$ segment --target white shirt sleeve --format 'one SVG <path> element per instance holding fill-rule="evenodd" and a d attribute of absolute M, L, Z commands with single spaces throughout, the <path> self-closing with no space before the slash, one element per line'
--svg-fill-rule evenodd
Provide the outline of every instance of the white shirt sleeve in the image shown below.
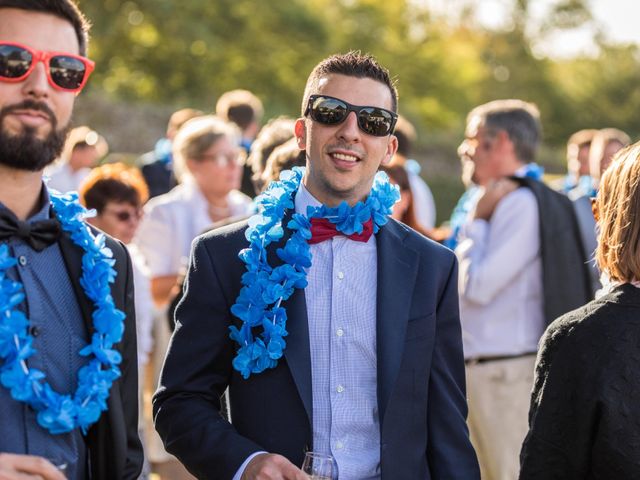
<path fill-rule="evenodd" d="M 170 213 L 170 205 L 148 205 L 145 209 L 145 213 L 136 235 L 135 242 L 145 258 L 149 272 L 150 278 L 178 274 L 180 269 L 180 253 L 181 249 L 177 241 L 178 230 L 179 226 L 173 225 Z"/>
<path fill-rule="evenodd" d="M 538 257 L 540 248 L 539 227 L 539 214 L 536 198 L 528 188 L 519 188 L 503 198 L 497 206 L 489 223 L 483 220 L 473 220 L 463 228 L 461 241 L 455 251 L 460 263 L 459 282 L 459 294 L 468 301 L 483 305 L 487 305 L 529 265 Z"/>
<path fill-rule="evenodd" d="M 416 219 L 425 229 L 430 229 L 435 226 L 436 216 L 436 208 L 434 199 L 431 191 L 425 181 L 418 175 L 413 173 L 409 173 L 409 178 L 410 186 L 413 198 L 413 202 Z"/>
<path fill-rule="evenodd" d="M 268 453 L 263 451 L 259 451 L 250 455 L 243 463 L 239 468 L 234 476 L 232 480 L 241 480 L 242 474 L 243 476 L 244 471 L 251 460 L 259 454 Z"/>

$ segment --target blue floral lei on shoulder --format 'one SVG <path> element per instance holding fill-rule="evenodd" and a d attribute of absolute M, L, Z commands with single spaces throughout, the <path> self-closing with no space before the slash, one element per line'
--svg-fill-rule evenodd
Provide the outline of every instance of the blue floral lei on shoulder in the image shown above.
<path fill-rule="evenodd" d="M 0 383 L 9 390 L 14 399 L 27 404 L 37 412 L 37 422 L 52 434 L 67 433 L 79 427 L 85 435 L 89 427 L 98 420 L 102 412 L 107 410 L 107 401 L 112 383 L 122 375 L 118 366 L 122 362 L 121 354 L 112 347 L 121 340 L 124 330 L 124 313 L 116 308 L 109 287 L 116 277 L 112 252 L 105 244 L 104 234 L 94 236 L 84 220 L 88 212 L 78 203 L 76 192 L 63 195 L 50 193 L 51 203 L 64 231 L 68 233 L 73 242 L 84 250 L 80 283 L 88 297 L 96 305 L 92 315 L 95 332 L 92 336 L 91 343 L 80 350 L 79 354 L 91 358 L 88 364 L 79 369 L 77 390 L 72 395 L 56 393 L 45 380 L 45 372 L 27 367 L 27 359 L 37 352 L 32 346 L 34 339 L 29 333 L 29 321 L 23 312 L 16 308 L 24 299 L 23 285 L 10 279 L 6 271 L 16 265 L 16 259 L 10 255 L 8 245 L 0 244 L 0 361 Z"/>
<path fill-rule="evenodd" d="M 288 334 L 286 329 L 287 313 L 281 304 L 293 294 L 295 288 L 305 288 L 307 284 L 307 270 L 311 265 L 312 258 L 308 241 L 311 237 L 311 218 L 325 218 L 335 224 L 338 231 L 346 235 L 362 232 L 364 223 L 372 219 L 375 234 L 387 221 L 392 207 L 400 197 L 398 186 L 391 185 L 386 174 L 380 171 L 376 175 L 371 193 L 365 202 L 359 202 L 351 208 L 345 201 L 336 208 L 308 206 L 307 216 L 295 212 L 286 227 L 293 231 L 283 248 L 278 248 L 275 253 L 284 263 L 274 268 L 267 263 L 266 247 L 271 243 L 279 240 L 285 235 L 282 223 L 286 210 L 294 208 L 294 198 L 305 172 L 304 168 L 294 167 L 293 171 L 283 171 L 280 176 L 280 181 L 271 183 L 266 191 L 255 200 L 260 212 L 251 218 L 245 234 L 250 246 L 239 252 L 239 257 L 246 265 L 246 271 L 242 277 L 242 288 L 236 302 L 231 308 L 231 313 L 242 321 L 240 330 L 235 326 L 230 326 L 230 338 L 239 345 L 232 366 L 245 378 L 276 366 L 286 346 L 285 338 Z"/>

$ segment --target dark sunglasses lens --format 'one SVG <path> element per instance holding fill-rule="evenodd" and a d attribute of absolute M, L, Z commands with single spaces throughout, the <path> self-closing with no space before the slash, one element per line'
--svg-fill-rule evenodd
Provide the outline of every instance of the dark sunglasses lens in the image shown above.
<path fill-rule="evenodd" d="M 49 68 L 50 68 L 51 78 L 55 84 L 64 89 L 74 90 L 81 86 L 85 75 L 86 69 L 85 64 L 79 59 L 72 57 L 60 55 L 51 58 Z"/>
<path fill-rule="evenodd" d="M 337 124 L 343 121 L 346 117 L 348 113 L 347 105 L 340 101 L 340 100 L 322 97 L 319 97 L 313 101 L 310 110 L 312 119 L 320 123 L 330 125 Z"/>
<path fill-rule="evenodd" d="M 123 211 L 122 212 L 118 212 L 115 214 L 118 219 L 119 220 L 123 222 L 127 222 L 132 216 L 131 212 Z"/>
<path fill-rule="evenodd" d="M 9 78 L 18 78 L 26 74 L 31 65 L 32 59 L 32 55 L 25 49 L 17 46 L 0 44 L 0 77 Z"/>
<path fill-rule="evenodd" d="M 388 112 L 381 109 L 371 107 L 371 108 L 368 107 L 361 110 L 358 117 L 358 122 L 361 129 L 367 133 L 376 136 L 385 136 L 390 133 L 393 120 L 393 116 Z"/>

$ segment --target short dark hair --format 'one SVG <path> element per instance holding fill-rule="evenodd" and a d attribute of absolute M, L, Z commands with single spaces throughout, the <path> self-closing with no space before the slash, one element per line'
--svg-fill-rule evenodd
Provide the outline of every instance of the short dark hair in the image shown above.
<path fill-rule="evenodd" d="M 397 139 L 398 147 L 396 153 L 406 158 L 409 158 L 412 152 L 413 144 L 416 139 L 416 131 L 413 125 L 403 116 L 399 116 L 393 133 Z"/>
<path fill-rule="evenodd" d="M 148 199 L 148 189 L 140 171 L 121 163 L 104 164 L 92 170 L 88 177 L 82 183 L 79 190 L 80 201 L 87 209 L 94 209 L 101 215 L 108 202 L 127 203 L 137 208 L 142 206 Z"/>
<path fill-rule="evenodd" d="M 263 114 L 263 105 L 259 98 L 251 92 L 247 90 L 238 89 L 226 92 L 221 96 L 216 105 L 216 115 L 227 121 L 234 122 L 243 132 L 254 122 L 260 122 Z"/>
<path fill-rule="evenodd" d="M 535 158 L 535 154 L 541 139 L 542 133 L 539 111 L 535 104 L 516 99 L 507 99 L 505 100 L 497 100 L 478 106 L 471 111 L 467 118 L 467 124 L 471 123 L 477 116 L 479 120 L 478 125 L 484 127 L 489 135 L 494 135 L 500 130 L 505 131 L 513 144 L 516 155 L 521 162 L 525 163 L 532 162 Z"/>
<path fill-rule="evenodd" d="M 395 81 L 391 79 L 389 72 L 385 67 L 381 66 L 373 56 L 369 54 L 363 54 L 359 51 L 349 51 L 348 53 L 342 54 L 335 54 L 323 60 L 314 67 L 307 81 L 303 97 L 301 109 L 302 115 L 305 113 L 307 106 L 309 96 L 317 89 L 318 82 L 322 77 L 332 74 L 337 74 L 359 78 L 369 78 L 382 83 L 388 87 L 391 94 L 392 104 L 392 111 L 397 112 L 398 93 L 395 85 Z"/>
<path fill-rule="evenodd" d="M 90 27 L 90 23 L 75 3 L 71 0 L 0 0 L 0 8 L 12 8 L 37 12 L 50 14 L 70 22 L 75 30 L 79 45 L 79 53 L 83 56 L 87 56 L 88 40 L 88 34 Z"/>

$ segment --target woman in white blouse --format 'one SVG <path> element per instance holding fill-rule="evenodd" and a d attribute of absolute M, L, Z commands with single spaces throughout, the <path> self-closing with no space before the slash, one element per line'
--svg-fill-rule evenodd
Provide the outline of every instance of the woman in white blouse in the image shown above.
<path fill-rule="evenodd" d="M 251 199 L 237 190 L 240 185 L 242 171 L 240 162 L 242 151 L 239 145 L 239 134 L 232 125 L 214 116 L 201 116 L 193 119 L 184 124 L 176 135 L 173 146 L 174 169 L 177 179 L 182 183 L 166 194 L 151 199 L 145 207 L 145 215 L 135 240 L 145 256 L 151 276 L 152 292 L 155 304 L 160 307 L 165 305 L 180 273 L 186 266 L 192 240 L 205 231 L 214 223 L 228 218 L 245 216 L 251 212 Z"/>

